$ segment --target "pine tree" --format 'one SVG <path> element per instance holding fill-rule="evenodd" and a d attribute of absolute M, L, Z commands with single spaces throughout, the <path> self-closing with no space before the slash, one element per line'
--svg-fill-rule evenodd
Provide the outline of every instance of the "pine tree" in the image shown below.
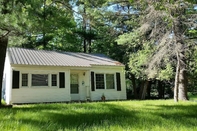
<path fill-rule="evenodd" d="M 0 20 L 1 18 L 0 25 L 0 98 L 2 98 L 2 83 L 4 67 L 6 52 L 6 48 L 7 50 L 8 43 L 10 36 L 17 36 L 21 34 L 22 32 L 21 26 L 22 26 L 26 25 L 24 24 L 25 20 L 25 15 L 21 12 L 23 12 L 20 7 L 22 6 L 21 2 L 20 1 L 10 0 L 0 0 Z"/>
<path fill-rule="evenodd" d="M 130 65 L 132 68 L 131 70 L 140 76 L 139 72 L 140 73 L 145 75 L 146 79 L 155 78 L 163 80 L 164 79 L 170 79 L 174 76 L 175 80 L 174 89 L 174 101 L 183 100 L 188 100 L 187 91 L 187 67 L 186 65 L 188 45 L 194 41 L 187 37 L 187 32 L 192 29 L 196 27 L 196 11 L 194 11 L 194 4 L 190 1 L 176 0 L 172 1 L 166 0 L 159 1 L 151 0 L 148 1 L 144 0 L 138 2 L 136 3 L 141 4 L 140 16 L 141 15 L 140 19 L 139 28 L 131 33 L 122 35 L 117 42 L 122 43 L 130 43 L 131 46 L 137 46 L 139 47 L 136 52 L 132 53 L 131 58 Z M 173 73 L 174 70 L 173 67 L 176 67 L 176 71 L 177 72 Z M 132 1 L 135 3 L 136 1 Z"/>

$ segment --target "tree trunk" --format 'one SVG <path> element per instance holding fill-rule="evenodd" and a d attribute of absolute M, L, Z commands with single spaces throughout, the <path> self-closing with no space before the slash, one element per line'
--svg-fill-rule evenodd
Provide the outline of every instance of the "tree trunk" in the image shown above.
<path fill-rule="evenodd" d="M 89 38 L 88 41 L 88 53 L 91 53 L 92 52 L 91 47 L 91 38 Z"/>
<path fill-rule="evenodd" d="M 83 44 L 83 52 L 86 53 L 87 52 L 86 49 L 87 49 L 86 44 L 86 39 L 84 37 Z"/>
<path fill-rule="evenodd" d="M 178 52 L 177 53 L 177 62 L 176 73 L 175 80 L 174 93 L 174 101 L 177 102 L 178 102 L 178 93 L 179 79 L 180 65 L 180 60 Z"/>
<path fill-rule="evenodd" d="M 158 88 L 157 86 L 158 91 L 158 95 L 159 99 L 161 99 L 163 95 L 163 90 L 162 81 L 159 81 L 158 79 Z"/>
<path fill-rule="evenodd" d="M 83 42 L 83 52 L 86 53 L 87 51 L 87 46 L 86 42 L 87 38 L 86 40 L 86 35 L 87 31 L 86 33 L 87 29 L 86 23 L 86 19 L 85 15 L 82 15 L 83 19 L 83 32 L 85 32 L 84 36 L 82 37 L 84 37 Z M 84 4 L 83 13 L 86 14 L 86 8 Z"/>
<path fill-rule="evenodd" d="M 90 36 L 88 39 L 88 52 L 91 53 L 92 51 L 91 46 L 92 42 L 91 44 L 92 41 L 92 38 Z M 89 35 L 91 35 L 91 26 L 89 22 Z"/>
<path fill-rule="evenodd" d="M 162 93 L 162 97 L 164 100 L 165 88 L 165 82 L 163 82 L 162 85 L 162 90 L 161 95 Z"/>
<path fill-rule="evenodd" d="M 46 24 L 46 0 L 44 0 L 44 1 L 43 5 L 44 3 L 43 8 L 44 8 L 43 11 L 43 24 L 42 31 L 43 35 L 42 42 L 43 47 L 45 50 L 47 45 L 46 36 L 45 28 Z"/>
<path fill-rule="evenodd" d="M 129 75 L 131 75 L 131 79 L 133 86 L 133 88 L 134 98 L 137 99 L 137 93 L 136 86 L 136 82 L 135 75 L 131 74 Z"/>
<path fill-rule="evenodd" d="M 187 93 L 187 84 L 186 69 L 186 65 L 185 50 L 185 44 L 182 38 L 183 38 L 182 33 L 186 31 L 182 28 L 183 26 L 181 22 L 181 16 L 178 16 L 176 20 L 175 19 L 173 28 L 174 32 L 174 36 L 176 39 L 176 49 L 175 47 L 177 58 L 177 65 L 175 81 L 174 97 L 174 101 L 177 102 L 179 100 L 188 100 Z"/>
<path fill-rule="evenodd" d="M 149 99 L 151 96 L 150 94 L 151 90 L 152 81 L 149 81 L 147 88 L 147 95 Z"/>
<path fill-rule="evenodd" d="M 142 80 L 139 85 L 138 90 L 138 99 L 142 99 L 141 98 L 143 92 L 144 86 L 145 81 L 143 80 Z"/>
<path fill-rule="evenodd" d="M 187 76 L 186 69 L 185 58 L 184 53 L 180 53 L 180 59 L 179 74 L 179 79 L 178 94 L 178 99 L 181 100 L 188 100 L 187 91 Z"/>
<path fill-rule="evenodd" d="M 4 66 L 5 61 L 6 51 L 8 43 L 8 37 L 2 37 L 4 38 L 0 38 L 0 98 L 2 98 L 2 82 L 3 78 Z M 0 100 L 0 105 L 2 105 L 1 101 Z"/>
<path fill-rule="evenodd" d="M 185 80 L 186 78 L 186 71 L 183 71 L 186 69 L 180 69 L 179 78 L 179 85 L 178 89 L 179 87 L 178 94 L 178 99 L 181 100 L 188 100 L 187 92 L 187 88 Z"/>
<path fill-rule="evenodd" d="M 143 86 L 140 88 L 142 88 L 141 92 L 142 90 L 141 94 L 140 99 L 143 99 L 141 100 L 145 99 L 145 97 L 147 92 L 147 88 L 149 85 L 149 81 L 147 79 L 144 85 L 143 83 Z"/>

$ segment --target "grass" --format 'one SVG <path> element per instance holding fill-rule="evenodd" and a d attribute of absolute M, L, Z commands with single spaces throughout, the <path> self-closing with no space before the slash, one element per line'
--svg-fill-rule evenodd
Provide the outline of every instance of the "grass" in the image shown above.
<path fill-rule="evenodd" d="M 174 103 L 173 100 L 148 100 L 144 101 L 131 101 L 103 102 L 81 103 L 76 103 L 68 104 L 64 103 L 48 104 L 40 104 L 20 105 L 16 105 L 12 108 L 6 109 L 0 109 L 0 130 L 5 131 L 60 131 L 69 130 L 74 131 L 78 130 L 85 131 L 153 131 L 190 131 L 197 130 L 197 102 L 184 102 Z"/>
<path fill-rule="evenodd" d="M 197 103 L 197 94 L 195 93 L 196 94 L 189 93 L 188 94 L 190 101 L 196 101 Z"/>

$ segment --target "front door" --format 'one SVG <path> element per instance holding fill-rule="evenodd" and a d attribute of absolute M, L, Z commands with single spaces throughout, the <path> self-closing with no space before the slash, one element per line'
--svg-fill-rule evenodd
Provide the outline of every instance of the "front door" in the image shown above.
<path fill-rule="evenodd" d="M 79 77 L 77 73 L 75 74 L 70 74 L 70 88 L 71 100 L 79 100 L 80 99 L 79 94 Z"/>

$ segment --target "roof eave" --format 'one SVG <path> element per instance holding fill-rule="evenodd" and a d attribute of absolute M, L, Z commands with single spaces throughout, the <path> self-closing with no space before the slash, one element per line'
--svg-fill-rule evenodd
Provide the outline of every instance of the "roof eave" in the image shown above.
<path fill-rule="evenodd" d="M 125 67 L 125 65 L 104 65 L 94 64 L 90 64 L 91 66 L 100 67 L 105 67 L 103 66 L 108 67 Z"/>
<path fill-rule="evenodd" d="M 34 67 L 82 67 L 87 68 L 92 66 L 80 66 L 66 65 L 33 65 L 27 64 L 29 65 L 25 64 L 15 64 L 11 63 L 11 66 L 14 67 L 25 67 L 29 66 Z"/>

